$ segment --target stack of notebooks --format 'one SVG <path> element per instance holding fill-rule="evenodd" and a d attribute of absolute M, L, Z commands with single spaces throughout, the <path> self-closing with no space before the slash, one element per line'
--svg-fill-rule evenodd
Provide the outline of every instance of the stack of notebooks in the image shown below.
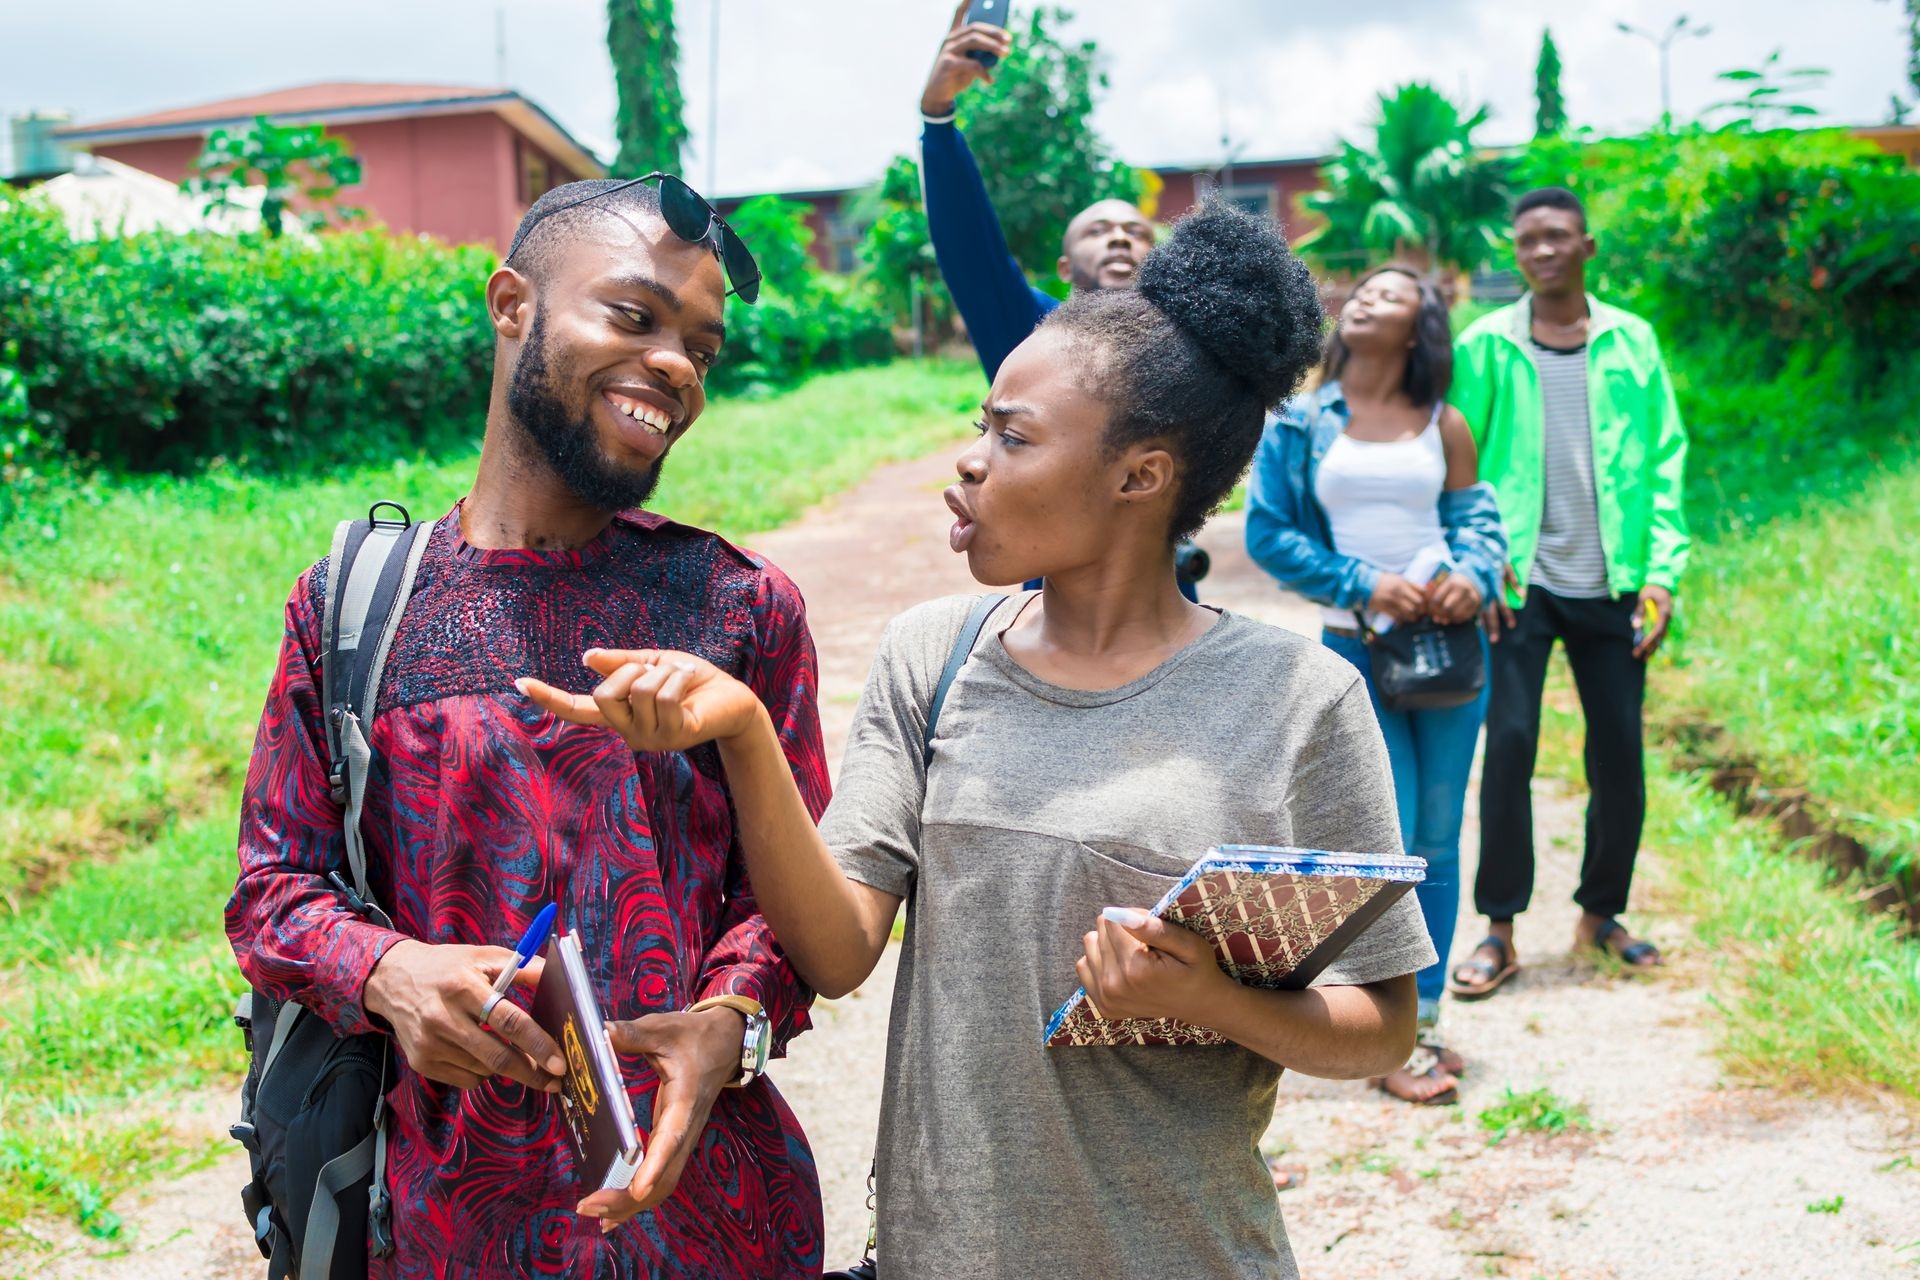
<path fill-rule="evenodd" d="M 1292 991 L 1306 988 L 1399 898 L 1426 876 L 1423 860 L 1399 855 L 1368 855 L 1258 846 L 1228 845 L 1209 850 L 1163 897 L 1151 913 L 1195 932 L 1212 943 L 1222 970 L 1244 985 Z M 1104 1019 L 1081 987 L 1048 1019 L 1043 1036 L 1046 1047 L 1137 1045 L 1216 1045 L 1228 1043 L 1219 1033 L 1171 1019 Z"/>

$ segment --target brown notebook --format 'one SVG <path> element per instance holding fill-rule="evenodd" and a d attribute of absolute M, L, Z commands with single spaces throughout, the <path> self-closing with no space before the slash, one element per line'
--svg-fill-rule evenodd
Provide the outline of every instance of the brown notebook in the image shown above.
<path fill-rule="evenodd" d="M 606 1037 L 605 1025 L 585 966 L 577 933 L 557 935 L 547 946 L 544 970 L 531 1007 L 531 1016 L 560 1045 L 567 1064 L 557 1098 L 586 1194 L 597 1190 L 628 1187 L 644 1152 L 631 1102 L 614 1053 Z"/>
<path fill-rule="evenodd" d="M 1425 877 L 1425 862 L 1401 855 L 1367 855 L 1257 846 L 1220 846 L 1206 853 L 1152 910 L 1152 914 L 1196 932 L 1213 944 L 1220 968 L 1242 984 L 1273 989 L 1304 989 L 1397 899 Z M 1042 1041 L 1048 1047 L 1136 1045 L 1218 1045 L 1228 1043 L 1219 1033 L 1172 1019 L 1106 1019 L 1079 987 L 1046 1023 Z"/>

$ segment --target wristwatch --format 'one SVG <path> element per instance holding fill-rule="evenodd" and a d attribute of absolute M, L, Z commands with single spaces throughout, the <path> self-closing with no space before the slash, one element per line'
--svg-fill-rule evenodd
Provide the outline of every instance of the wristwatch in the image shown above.
<path fill-rule="evenodd" d="M 734 1009 L 745 1017 L 739 1075 L 726 1087 L 742 1087 L 751 1083 L 764 1072 L 770 1048 L 770 1024 L 762 1005 L 750 997 L 734 994 L 725 994 L 700 1000 L 687 1008 L 686 1012 L 693 1013 L 719 1007 Z"/>

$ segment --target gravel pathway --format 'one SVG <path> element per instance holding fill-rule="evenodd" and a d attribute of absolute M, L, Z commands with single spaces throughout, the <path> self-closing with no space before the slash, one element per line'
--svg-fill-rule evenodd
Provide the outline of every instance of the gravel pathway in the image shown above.
<path fill-rule="evenodd" d="M 1286 1078 L 1265 1149 L 1306 1171 L 1304 1185 L 1283 1194 L 1286 1222 L 1305 1277 L 1443 1280 L 1472 1276 L 1616 1280 L 1782 1276 L 1867 1280 L 1920 1278 L 1920 1156 L 1910 1122 L 1867 1101 L 1810 1100 L 1729 1084 L 1711 1056 L 1711 996 L 1684 921 L 1659 910 L 1658 861 L 1685 851 L 1649 850 L 1636 922 L 1662 944 L 1673 963 L 1652 977 L 1604 972 L 1568 951 L 1575 911 L 1568 899 L 1577 869 L 1582 800 L 1543 784 L 1538 809 L 1543 851 L 1535 909 L 1520 923 L 1521 975 L 1491 1001 L 1448 1006 L 1449 1039 L 1469 1060 L 1461 1107 L 1419 1110 L 1393 1102 L 1357 1083 Z M 975 588 L 961 561 L 948 552 L 938 490 L 949 481 L 955 447 L 931 458 L 890 467 L 793 526 L 753 541 L 803 587 L 821 654 L 823 727 L 836 764 L 871 654 L 887 617 L 920 600 Z M 896 954 L 891 950 L 871 981 L 852 997 L 816 1006 L 814 1027 L 771 1072 L 806 1126 L 821 1167 L 831 1266 L 856 1258 L 866 1230 L 865 1194 Z M 236 1208 L 244 1162 L 225 1154 L 209 1166 L 123 1200 L 126 1236 L 110 1247 L 41 1223 L 49 1251 L 0 1264 L 10 1274 L 114 1280 L 240 1280 L 261 1270 Z M 1313 609 L 1276 591 L 1240 551 L 1240 518 L 1222 516 L 1203 537 L 1215 569 L 1202 589 L 1207 601 L 1308 633 L 1318 628 Z M 1506 1094 L 1543 1086 L 1590 1111 L 1593 1129 L 1512 1137 L 1492 1147 L 1474 1118 Z M 183 1132 L 222 1135 L 233 1101 L 224 1089 L 183 1099 L 172 1111 Z M 1471 945 L 1478 921 L 1463 915 L 1458 947 Z M 1465 848 L 1469 877 L 1477 837 L 1470 816 Z M 1814 1213 L 1808 1206 L 1839 1198 L 1838 1212 Z"/>

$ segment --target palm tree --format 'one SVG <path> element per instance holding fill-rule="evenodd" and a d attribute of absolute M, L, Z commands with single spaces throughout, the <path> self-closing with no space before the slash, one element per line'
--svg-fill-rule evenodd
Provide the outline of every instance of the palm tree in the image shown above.
<path fill-rule="evenodd" d="M 1326 189 L 1302 196 L 1302 208 L 1323 217 L 1326 223 L 1301 241 L 1299 248 L 1328 269 L 1352 268 L 1387 257 L 1418 258 L 1428 267 L 1470 271 L 1497 256 L 1508 213 L 1507 163 L 1477 153 L 1471 134 L 1489 118 L 1486 106 L 1465 119 L 1456 105 L 1432 86 L 1414 83 L 1380 97 L 1381 110 L 1372 151 L 1343 140 L 1341 154 L 1325 166 Z"/>

